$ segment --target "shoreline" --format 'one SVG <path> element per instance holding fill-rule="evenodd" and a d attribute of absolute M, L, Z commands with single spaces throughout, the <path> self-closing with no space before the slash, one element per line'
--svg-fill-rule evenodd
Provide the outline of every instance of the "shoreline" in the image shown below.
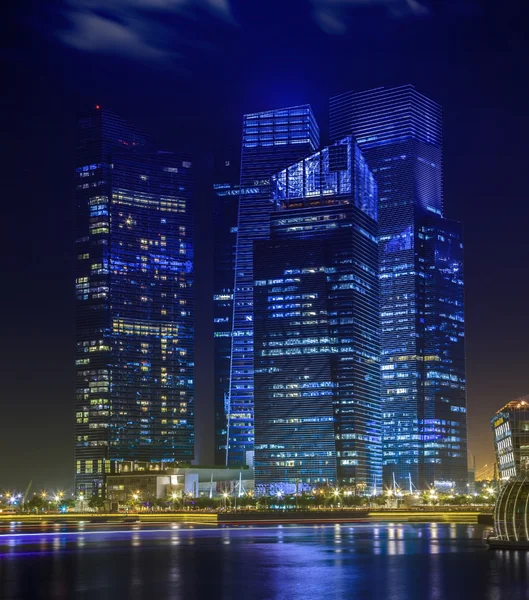
<path fill-rule="evenodd" d="M 24 526 L 35 525 L 54 525 L 103 524 L 126 525 L 142 523 L 160 524 L 183 523 L 217 525 L 286 524 L 353 523 L 358 522 L 451 523 L 493 525 L 493 514 L 474 511 L 418 511 L 396 510 L 374 511 L 364 510 L 352 511 L 289 511 L 205 513 L 201 513 L 189 511 L 176 513 L 151 513 L 107 514 L 83 513 L 27 515 L 0 515 L 0 536 L 6 525 L 16 523 Z"/>

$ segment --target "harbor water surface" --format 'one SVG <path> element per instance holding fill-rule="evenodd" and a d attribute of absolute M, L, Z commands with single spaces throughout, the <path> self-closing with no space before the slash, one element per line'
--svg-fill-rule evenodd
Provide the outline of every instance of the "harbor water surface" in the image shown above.
<path fill-rule="evenodd" d="M 529 551 L 489 551 L 482 540 L 487 531 L 482 526 L 455 524 L 361 524 L 213 527 L 181 524 L 80 527 L 69 528 L 59 525 L 30 530 L 13 525 L 0 535 L 0 600 L 81 599 L 217 600 L 230 599 L 340 599 L 344 598 L 398 600 L 529 600 Z"/>

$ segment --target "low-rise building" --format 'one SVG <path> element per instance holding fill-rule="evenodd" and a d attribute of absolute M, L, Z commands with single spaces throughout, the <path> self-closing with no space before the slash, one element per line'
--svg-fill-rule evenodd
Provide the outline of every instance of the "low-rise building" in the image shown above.
<path fill-rule="evenodd" d="M 193 466 L 185 467 L 173 465 L 162 465 L 154 469 L 152 463 L 128 463 L 123 465 L 120 473 L 107 476 L 106 481 L 106 493 L 108 501 L 123 504 L 134 499 L 138 499 L 142 501 L 151 501 L 159 499 L 169 499 L 174 493 L 180 497 L 184 494 L 196 498 L 202 496 L 212 497 L 221 495 L 226 492 L 230 494 L 239 493 L 239 486 L 243 494 L 254 490 L 254 480 L 253 469 L 231 469 L 215 467 L 205 467 Z"/>

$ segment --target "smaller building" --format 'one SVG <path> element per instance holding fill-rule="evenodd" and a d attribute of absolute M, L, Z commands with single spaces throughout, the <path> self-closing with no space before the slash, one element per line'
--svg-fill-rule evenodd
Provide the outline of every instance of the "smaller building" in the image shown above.
<path fill-rule="evenodd" d="M 497 412 L 491 420 L 491 426 L 493 431 L 496 456 L 500 478 L 504 482 L 511 478 L 529 474 L 529 394 L 510 402 Z"/>
<path fill-rule="evenodd" d="M 112 503 L 124 504 L 133 499 L 138 499 L 143 502 L 168 499 L 174 494 L 180 495 L 186 494 L 196 498 L 202 496 L 212 497 L 219 496 L 226 492 L 230 494 L 238 493 L 240 483 L 244 494 L 254 490 L 254 478 L 253 469 L 236 469 L 197 467 L 168 466 L 164 469 L 150 469 L 148 463 L 131 463 L 119 473 L 107 476 L 106 481 L 106 491 L 107 499 Z"/>

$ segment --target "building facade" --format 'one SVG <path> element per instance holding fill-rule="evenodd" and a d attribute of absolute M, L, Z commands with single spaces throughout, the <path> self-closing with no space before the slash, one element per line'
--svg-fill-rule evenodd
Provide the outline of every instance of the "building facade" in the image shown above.
<path fill-rule="evenodd" d="M 240 189 L 256 189 L 257 193 L 240 194 L 237 233 L 234 287 L 229 403 L 227 425 L 229 433 L 228 464 L 253 464 L 254 439 L 253 422 L 253 395 L 254 387 L 253 354 L 253 245 L 255 240 L 269 239 L 269 216 L 273 206 L 270 199 L 270 177 L 275 173 L 317 149 L 319 142 L 319 130 L 310 106 L 300 106 L 245 115 L 243 119 Z"/>
<path fill-rule="evenodd" d="M 491 425 L 493 432 L 496 457 L 500 479 L 503 483 L 512 477 L 529 476 L 529 394 L 510 402 L 497 412 L 491 420 Z"/>
<path fill-rule="evenodd" d="M 213 289 L 214 353 L 214 387 L 215 465 L 227 464 L 227 426 L 231 349 L 231 343 L 233 308 L 233 292 L 239 193 L 239 174 L 238 161 L 226 158 L 214 165 L 213 204 L 213 258 L 214 262 Z"/>
<path fill-rule="evenodd" d="M 395 88 L 379 88 L 364 92 L 343 94 L 330 99 L 330 131 L 332 140 L 350 134 L 354 135 L 377 181 L 379 196 L 381 343 L 382 359 L 382 397 L 384 417 L 384 481 L 387 486 L 409 489 L 434 487 L 467 491 L 467 457 L 463 249 L 461 224 L 443 218 L 442 177 L 442 108 L 407 85 Z"/>
<path fill-rule="evenodd" d="M 257 490 L 270 493 L 276 489 L 293 491 L 325 484 L 352 486 L 357 493 L 372 493 L 382 485 L 382 445 L 380 387 L 377 194 L 375 181 L 354 139 L 350 136 L 292 165 L 273 177 L 273 196 L 277 209 L 270 217 L 270 241 L 257 241 L 254 245 L 255 475 Z"/>
<path fill-rule="evenodd" d="M 156 150 L 151 139 L 127 122 L 109 111 L 97 107 L 79 118 L 76 160 L 76 405 L 75 488 L 88 495 L 104 493 L 104 476 L 116 472 L 121 461 L 136 460 L 158 462 L 193 459 L 193 447 L 193 276 L 191 164 L 187 158 Z"/>
<path fill-rule="evenodd" d="M 242 469 L 238 470 L 221 468 L 183 467 L 166 463 L 160 466 L 152 463 L 123 463 L 121 471 L 106 478 L 106 496 L 109 501 L 122 506 L 133 501 L 134 504 L 154 504 L 156 500 L 165 500 L 174 509 L 182 509 L 192 498 L 207 497 L 213 498 L 228 494 L 232 497 L 254 492 L 253 470 L 249 469 Z"/>

